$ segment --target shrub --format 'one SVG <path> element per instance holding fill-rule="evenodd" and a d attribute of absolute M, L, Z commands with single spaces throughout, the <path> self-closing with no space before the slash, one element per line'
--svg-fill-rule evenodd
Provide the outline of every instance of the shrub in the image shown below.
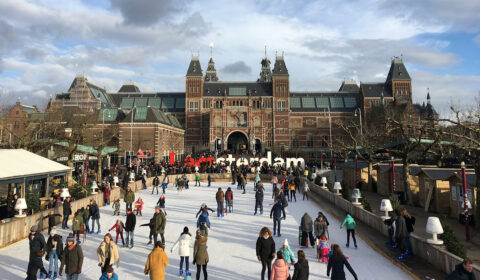
<path fill-rule="evenodd" d="M 398 197 L 397 195 L 393 194 L 392 193 L 389 198 L 391 202 L 392 206 L 394 212 L 398 210 L 399 212 L 401 209 L 401 202 Z"/>
<path fill-rule="evenodd" d="M 330 178 L 330 176 L 327 176 L 327 184 L 326 184 L 328 189 L 330 192 L 334 192 L 333 188 L 334 182 L 333 184 Z"/>
<path fill-rule="evenodd" d="M 462 258 L 466 258 L 466 250 L 464 246 L 460 243 L 453 230 L 448 224 L 443 225 L 444 233 L 440 235 L 439 234 L 439 238 L 443 240 L 446 247 L 449 252 L 458 256 Z"/>
<path fill-rule="evenodd" d="M 377 181 L 372 178 L 372 192 L 375 192 L 376 193 L 378 189 Z"/>
<path fill-rule="evenodd" d="M 364 195 L 361 199 L 361 203 L 362 203 L 364 209 L 370 212 L 372 212 L 371 206 L 368 200 Z"/>
<path fill-rule="evenodd" d="M 90 187 L 86 185 L 79 184 L 75 184 L 74 186 L 69 189 L 69 191 L 73 199 L 77 200 L 80 199 L 90 196 L 92 193 Z"/>
<path fill-rule="evenodd" d="M 32 211 L 31 212 L 32 214 L 38 212 L 40 209 L 40 198 L 38 193 L 34 191 L 30 191 L 32 192 L 26 192 L 25 197 L 26 202 L 27 204 L 27 208 Z"/>
<path fill-rule="evenodd" d="M 322 176 L 321 175 L 317 175 L 317 177 L 315 179 L 315 184 L 321 186 L 321 178 Z"/>

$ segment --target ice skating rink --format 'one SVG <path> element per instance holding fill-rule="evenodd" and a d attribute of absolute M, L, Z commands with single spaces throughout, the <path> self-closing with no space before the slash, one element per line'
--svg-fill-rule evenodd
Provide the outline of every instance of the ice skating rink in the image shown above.
<path fill-rule="evenodd" d="M 169 264 L 166 270 L 166 279 L 184 279 L 178 275 L 180 257 L 175 252 L 170 254 L 170 250 L 182 231 L 184 226 L 188 226 L 194 238 L 196 226 L 196 214 L 202 203 L 206 203 L 211 209 L 216 209 L 215 193 L 220 186 L 224 191 L 231 186 L 234 193 L 234 211 L 219 219 L 215 213 L 210 214 L 212 229 L 209 233 L 208 245 L 209 261 L 207 270 L 211 280 L 240 279 L 260 279 L 261 264 L 256 257 L 255 245 L 260 229 L 264 226 L 273 227 L 273 223 L 269 216 L 273 201 L 271 197 L 272 187 L 269 183 L 265 184 L 264 212 L 262 216 L 253 216 L 255 201 L 252 181 L 247 184 L 247 193 L 243 194 L 229 183 L 212 183 L 212 187 L 207 187 L 204 181 L 201 187 L 190 186 L 190 189 L 179 192 L 170 184 L 166 191 L 166 200 L 167 222 L 165 233 L 167 254 L 169 258 Z M 329 229 L 330 237 L 329 244 L 338 243 L 360 279 L 411 279 L 411 277 L 371 248 L 357 236 L 358 249 L 346 248 L 346 228 L 340 229 L 339 222 L 325 213 L 330 223 Z M 135 232 L 134 249 L 122 248 L 119 240 L 120 266 L 114 268 L 120 279 L 149 279 L 143 272 L 147 256 L 151 252 L 152 246 L 148 244 L 149 227 L 139 227 L 140 224 L 148 223 L 153 214 L 159 195 L 152 195 L 150 189 L 136 193 L 136 199 L 140 196 L 145 202 L 143 216 L 137 216 Z M 125 222 L 125 203 L 121 202 L 121 216 L 112 216 L 114 210 L 109 206 L 100 208 L 101 212 L 100 219 L 102 234 L 88 234 L 86 243 L 81 244 L 85 257 L 80 279 L 99 279 L 101 274 L 97 259 L 96 250 L 103 239 L 103 236 L 119 217 Z M 300 248 L 298 242 L 298 229 L 302 215 L 307 211 L 314 221 L 321 208 L 311 201 L 302 201 L 302 195 L 297 193 L 297 202 L 290 202 L 286 209 L 287 219 L 282 222 L 281 237 L 274 237 L 277 249 L 281 247 L 286 237 L 295 255 Z M 28 239 L 19 242 L 0 250 L 0 279 L 25 279 L 29 254 Z M 317 262 L 315 249 L 310 247 L 305 250 L 310 269 L 310 279 L 330 279 L 326 276 L 327 264 Z M 68 232 L 57 225 L 58 234 L 62 235 L 64 243 Z M 190 270 L 195 280 L 196 267 L 191 264 L 192 258 L 190 256 Z M 350 273 L 346 270 L 347 279 L 353 279 Z M 44 260 L 44 267 L 48 270 L 48 262 Z M 115 231 L 110 232 L 115 239 Z M 43 234 L 47 237 L 46 230 Z"/>

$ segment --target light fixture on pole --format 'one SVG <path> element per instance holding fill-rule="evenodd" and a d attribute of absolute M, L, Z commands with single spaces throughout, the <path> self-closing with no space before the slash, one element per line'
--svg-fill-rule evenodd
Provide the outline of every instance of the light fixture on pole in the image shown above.
<path fill-rule="evenodd" d="M 469 200 L 468 199 L 467 185 L 466 174 L 466 169 L 465 162 L 461 162 L 461 170 L 462 180 L 463 190 L 464 212 L 465 226 L 466 240 L 469 241 L 470 239 L 470 223 L 468 207 Z"/>
<path fill-rule="evenodd" d="M 363 205 L 358 201 L 361 197 L 360 189 L 356 188 L 354 188 L 352 193 L 352 197 L 354 200 L 355 201 L 351 203 L 355 206 L 358 206 Z"/>
<path fill-rule="evenodd" d="M 17 212 L 20 212 L 14 217 L 19 218 L 26 217 L 26 214 L 24 212 L 25 209 L 27 209 L 27 206 L 25 198 L 20 198 L 18 199 L 17 200 L 14 209 L 19 211 Z"/>
<path fill-rule="evenodd" d="M 64 200 L 68 197 L 70 197 L 71 196 L 69 192 L 69 189 L 67 188 L 63 188 L 61 191 L 60 197 Z"/>
<path fill-rule="evenodd" d="M 426 232 L 431 234 L 433 235 L 431 239 L 427 239 L 427 243 L 435 245 L 441 245 L 443 244 L 443 240 L 438 240 L 437 238 L 437 234 L 441 234 L 444 233 L 443 228 L 440 221 L 438 217 L 429 217 L 427 221 L 426 230 Z"/>
<path fill-rule="evenodd" d="M 336 195 L 341 195 L 340 190 L 342 190 L 342 187 L 340 182 L 335 182 L 334 185 L 333 189 L 334 189 Z"/>
<path fill-rule="evenodd" d="M 327 184 L 327 178 L 326 177 L 322 177 L 321 179 L 322 187 L 323 189 L 327 189 L 328 188 L 324 185 Z"/>
<path fill-rule="evenodd" d="M 382 199 L 381 203 L 380 210 L 381 211 L 385 212 L 385 216 L 380 217 L 384 220 L 386 220 L 390 219 L 388 212 L 391 211 L 393 211 L 393 206 L 392 208 L 391 201 L 388 199 Z"/>
<path fill-rule="evenodd" d="M 357 117 L 357 109 L 359 113 L 358 112 L 360 127 L 360 133 L 362 137 L 363 135 L 362 119 L 362 112 L 360 108 L 356 108 L 354 114 L 355 117 Z"/>
<path fill-rule="evenodd" d="M 92 193 L 96 193 L 98 189 L 98 185 L 96 181 L 93 181 L 91 187 L 91 189 Z"/>

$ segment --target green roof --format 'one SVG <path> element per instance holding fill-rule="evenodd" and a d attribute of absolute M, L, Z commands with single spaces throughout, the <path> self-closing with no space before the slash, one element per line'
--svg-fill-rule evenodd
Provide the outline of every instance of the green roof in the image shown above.
<path fill-rule="evenodd" d="M 148 98 L 135 98 L 135 106 L 138 107 L 145 107 L 147 106 Z"/>
<path fill-rule="evenodd" d="M 161 98 L 154 98 L 150 97 L 149 99 L 148 97 L 148 104 L 149 106 L 154 108 L 159 109 L 161 105 Z"/>
<path fill-rule="evenodd" d="M 109 122 L 114 121 L 117 119 L 118 113 L 118 109 L 116 108 L 104 108 L 99 110 L 98 119 L 97 119 L 99 122 L 104 121 Z"/>
<path fill-rule="evenodd" d="M 97 150 L 92 146 L 78 145 L 77 149 L 82 152 L 88 154 L 96 154 L 97 152 Z M 104 156 L 115 152 L 119 150 L 118 149 L 117 147 L 104 147 L 102 150 L 102 155 L 104 155 Z M 56 142 L 55 144 L 60 146 L 67 147 L 69 146 L 68 142 Z"/>
<path fill-rule="evenodd" d="M 131 109 L 133 107 L 134 99 L 135 98 L 123 98 L 120 106 L 123 109 Z"/>
<path fill-rule="evenodd" d="M 135 112 L 134 119 L 137 120 L 146 120 L 147 114 L 147 107 L 136 107 Z"/>

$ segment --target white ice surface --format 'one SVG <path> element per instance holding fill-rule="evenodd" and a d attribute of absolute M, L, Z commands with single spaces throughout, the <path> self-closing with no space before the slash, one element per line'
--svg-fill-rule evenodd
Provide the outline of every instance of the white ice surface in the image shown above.
<path fill-rule="evenodd" d="M 234 197 L 234 213 L 230 213 L 223 218 L 217 218 L 215 213 L 209 215 L 212 225 L 208 241 L 208 251 L 210 260 L 208 267 L 209 279 L 260 279 L 261 264 L 256 258 L 255 246 L 259 231 L 265 225 L 272 229 L 273 224 L 269 217 L 271 206 L 271 184 L 265 184 L 264 214 L 260 216 L 253 216 L 255 202 L 252 182 L 247 184 L 247 194 L 242 194 L 233 185 Z M 169 184 L 166 195 L 167 224 L 165 233 L 167 254 L 169 258 L 169 264 L 166 270 L 166 279 L 184 279 L 178 276 L 179 256 L 169 251 L 185 226 L 189 226 L 190 232 L 195 233 L 196 220 L 195 215 L 203 201 L 212 209 L 216 209 L 215 193 L 220 186 L 225 191 L 231 183 L 212 183 L 212 187 L 206 187 L 206 183 L 202 183 L 202 187 L 193 187 L 180 193 Z M 357 236 L 358 249 L 346 248 L 346 230 L 339 227 L 339 222 L 327 214 L 330 224 L 330 243 L 338 243 L 346 256 L 350 257 L 349 261 L 360 279 L 410 279 L 412 278 L 371 248 Z M 137 227 L 141 224 L 149 222 L 159 195 L 151 195 L 151 189 L 135 193 L 136 197 L 141 196 L 145 203 L 142 217 L 137 216 L 137 226 L 135 230 L 135 247 L 131 249 L 119 247 L 120 267 L 114 267 L 120 279 L 150 279 L 143 272 L 146 259 L 152 247 L 147 246 L 149 227 Z M 277 250 L 287 237 L 295 256 L 298 249 L 298 228 L 302 215 L 307 211 L 313 219 L 321 208 L 311 201 L 303 201 L 299 194 L 296 202 L 290 202 L 286 210 L 287 218 L 282 222 L 281 237 L 274 237 Z M 102 240 L 103 236 L 114 223 L 119 216 L 112 216 L 114 210 L 109 206 L 101 208 L 101 226 L 102 234 L 87 235 L 87 242 L 81 244 L 85 257 L 80 279 L 99 279 L 100 275 L 96 253 L 96 249 Z M 21 241 L 0 250 L 0 279 L 25 279 L 28 260 L 28 239 Z M 316 261 L 316 252 L 312 247 L 305 249 L 310 268 L 310 279 L 327 279 L 326 272 L 327 265 Z M 125 221 L 125 205 L 122 201 L 120 218 Z M 190 256 L 190 270 L 194 279 L 196 268 L 191 264 L 192 258 Z M 66 230 L 59 229 L 58 233 L 62 235 L 65 242 Z M 346 268 L 347 279 L 354 279 Z M 48 262 L 44 261 L 44 267 L 48 270 Z"/>

